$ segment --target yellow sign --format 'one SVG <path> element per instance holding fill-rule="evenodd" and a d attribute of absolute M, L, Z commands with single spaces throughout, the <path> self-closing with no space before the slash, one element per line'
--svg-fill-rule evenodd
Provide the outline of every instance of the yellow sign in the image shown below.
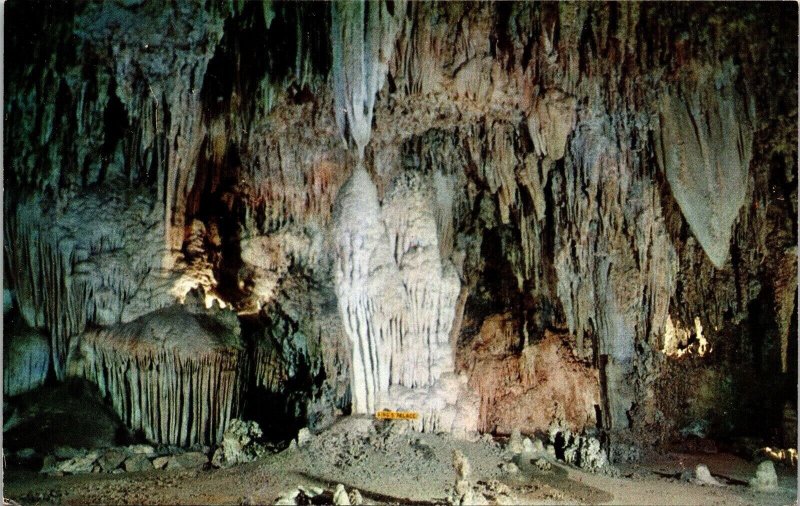
<path fill-rule="evenodd" d="M 376 413 L 376 418 L 381 419 L 417 419 L 419 415 L 415 412 L 404 412 L 387 410 L 383 410 Z"/>

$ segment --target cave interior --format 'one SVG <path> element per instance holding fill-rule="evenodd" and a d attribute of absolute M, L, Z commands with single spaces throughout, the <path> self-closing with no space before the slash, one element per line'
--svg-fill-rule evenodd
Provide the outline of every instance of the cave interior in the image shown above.
<path fill-rule="evenodd" d="M 707 502 L 710 493 L 727 504 L 797 501 L 797 151 L 798 7 L 796 3 L 549 2 L 279 1 L 12 0 L 4 6 L 3 379 L 4 496 L 22 503 L 463 504 Z"/>

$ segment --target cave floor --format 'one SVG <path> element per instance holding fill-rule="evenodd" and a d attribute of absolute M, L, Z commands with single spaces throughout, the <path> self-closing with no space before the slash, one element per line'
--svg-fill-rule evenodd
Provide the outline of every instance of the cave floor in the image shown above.
<path fill-rule="evenodd" d="M 549 471 L 540 471 L 527 459 L 517 459 L 521 471 L 515 474 L 504 474 L 499 466 L 510 457 L 496 441 L 457 441 L 448 436 L 390 429 L 369 433 L 365 428 L 370 421 L 355 419 L 336 425 L 300 448 L 294 447 L 253 462 L 225 469 L 153 471 L 121 474 L 88 474 L 57 477 L 42 475 L 30 470 L 7 468 L 4 479 L 5 497 L 26 504 L 273 504 L 283 494 L 298 487 L 320 487 L 330 492 L 340 483 L 360 491 L 367 504 L 390 503 L 443 504 L 455 480 L 452 464 L 452 450 L 460 449 L 473 467 L 470 481 L 476 486 L 497 490 L 505 485 L 517 504 L 681 504 L 714 505 L 747 504 L 782 505 L 796 503 L 797 485 L 795 470 L 778 465 L 779 490 L 772 493 L 757 493 L 744 485 L 755 472 L 756 464 L 726 453 L 706 454 L 667 454 L 632 465 L 619 466 L 619 477 L 591 473 L 557 464 Z M 683 469 L 692 469 L 699 463 L 707 464 L 713 475 L 728 485 L 721 487 L 708 487 L 680 481 L 677 477 Z"/>

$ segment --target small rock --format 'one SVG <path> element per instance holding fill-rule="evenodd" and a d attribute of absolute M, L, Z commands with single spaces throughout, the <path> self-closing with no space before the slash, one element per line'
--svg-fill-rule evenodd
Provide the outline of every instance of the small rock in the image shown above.
<path fill-rule="evenodd" d="M 354 489 L 353 488 L 349 494 L 349 498 L 350 502 L 353 506 L 359 506 L 363 505 L 363 500 L 362 496 L 359 491 L 360 490 Z"/>
<path fill-rule="evenodd" d="M 174 457 L 181 468 L 188 469 L 196 468 L 205 465 L 208 461 L 208 456 L 200 452 L 189 452 L 174 456 Z"/>
<path fill-rule="evenodd" d="M 556 453 L 555 448 L 552 444 L 548 444 L 545 448 L 545 451 L 550 458 L 552 459 L 556 459 Z"/>
<path fill-rule="evenodd" d="M 471 472 L 471 467 L 469 462 L 462 452 L 459 450 L 453 450 L 453 466 L 456 472 L 458 480 L 466 480 L 469 476 Z"/>
<path fill-rule="evenodd" d="M 90 473 L 92 470 L 99 456 L 99 452 L 93 451 L 81 456 L 75 457 L 65 461 L 59 462 L 56 466 L 57 471 L 67 474 L 73 474 Z"/>
<path fill-rule="evenodd" d="M 323 488 L 317 487 L 306 487 L 300 484 L 297 488 L 299 492 L 303 493 L 306 496 L 310 498 L 316 497 L 324 492 Z"/>
<path fill-rule="evenodd" d="M 776 491 L 778 487 L 777 476 L 774 465 L 772 461 L 767 460 L 760 463 L 757 468 L 755 476 L 749 483 L 751 487 L 759 491 L 766 492 Z"/>
<path fill-rule="evenodd" d="M 523 453 L 532 453 L 534 452 L 534 448 L 533 443 L 530 438 L 526 437 L 525 437 L 522 442 Z"/>
<path fill-rule="evenodd" d="M 126 447 L 127 451 L 132 454 L 154 455 L 156 454 L 155 450 L 152 446 L 144 444 L 138 444 L 134 445 L 130 445 Z"/>
<path fill-rule="evenodd" d="M 297 442 L 298 446 L 303 446 L 310 442 L 313 436 L 308 428 L 304 427 L 299 430 L 297 437 Z"/>
<path fill-rule="evenodd" d="M 140 453 L 132 456 L 125 460 L 123 465 L 125 472 L 136 472 L 145 471 L 153 469 L 153 465 L 145 454 Z"/>
<path fill-rule="evenodd" d="M 99 458 L 97 462 L 104 471 L 108 472 L 118 467 L 125 460 L 126 456 L 124 452 L 116 449 L 108 449 Z"/>
<path fill-rule="evenodd" d="M 543 443 L 540 439 L 536 438 L 535 437 L 532 443 L 533 447 L 533 452 L 538 454 L 542 454 L 546 453 L 546 451 Z"/>
<path fill-rule="evenodd" d="M 351 504 L 345 488 L 342 484 L 337 484 L 333 497 L 333 504 L 337 506 L 350 506 Z"/>
<path fill-rule="evenodd" d="M 713 477 L 710 472 L 707 466 L 703 464 L 698 464 L 695 469 L 695 482 L 701 485 L 719 486 L 723 486 L 723 484 Z"/>
<path fill-rule="evenodd" d="M 547 460 L 543 458 L 538 458 L 540 459 L 535 460 L 534 465 L 541 471 L 546 471 L 550 470 L 552 466 L 551 465 Z"/>
<path fill-rule="evenodd" d="M 480 441 L 483 443 L 489 444 L 493 444 L 494 440 L 493 436 L 489 433 L 485 433 L 480 436 Z"/>
<path fill-rule="evenodd" d="M 84 455 L 88 452 L 85 451 L 87 450 L 77 449 L 67 446 L 63 447 L 56 447 L 53 452 L 53 454 L 58 460 L 70 459 Z"/>
<path fill-rule="evenodd" d="M 277 505 L 287 506 L 299 504 L 296 499 L 301 493 L 299 489 L 294 489 L 285 493 L 279 497 L 275 503 Z"/>
<path fill-rule="evenodd" d="M 30 460 L 36 455 L 36 451 L 32 448 L 25 448 L 16 452 L 16 457 L 20 460 Z"/>
<path fill-rule="evenodd" d="M 520 471 L 519 470 L 518 466 L 512 462 L 508 462 L 501 465 L 501 469 L 504 473 L 509 474 L 516 474 Z"/>
<path fill-rule="evenodd" d="M 264 435 L 257 422 L 232 419 L 223 435 L 223 439 L 212 456 L 211 463 L 216 467 L 228 467 L 241 463 L 250 462 L 264 454 L 267 450 L 257 441 Z"/>
<path fill-rule="evenodd" d="M 169 456 L 161 456 L 163 457 L 158 457 L 153 460 L 152 463 L 155 469 L 164 469 L 167 465 L 171 457 Z"/>

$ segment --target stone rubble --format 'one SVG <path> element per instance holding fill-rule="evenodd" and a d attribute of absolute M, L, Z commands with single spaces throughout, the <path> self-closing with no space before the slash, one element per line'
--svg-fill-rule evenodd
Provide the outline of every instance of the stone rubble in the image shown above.
<path fill-rule="evenodd" d="M 199 469 L 206 465 L 209 461 L 207 453 L 200 451 L 185 450 L 173 447 L 162 447 L 156 449 L 149 445 L 135 444 L 130 446 L 90 450 L 65 447 L 56 447 L 52 453 L 44 456 L 40 473 L 54 475 L 97 473 L 105 473 L 116 474 L 124 472 L 138 472 L 156 469 Z"/>

